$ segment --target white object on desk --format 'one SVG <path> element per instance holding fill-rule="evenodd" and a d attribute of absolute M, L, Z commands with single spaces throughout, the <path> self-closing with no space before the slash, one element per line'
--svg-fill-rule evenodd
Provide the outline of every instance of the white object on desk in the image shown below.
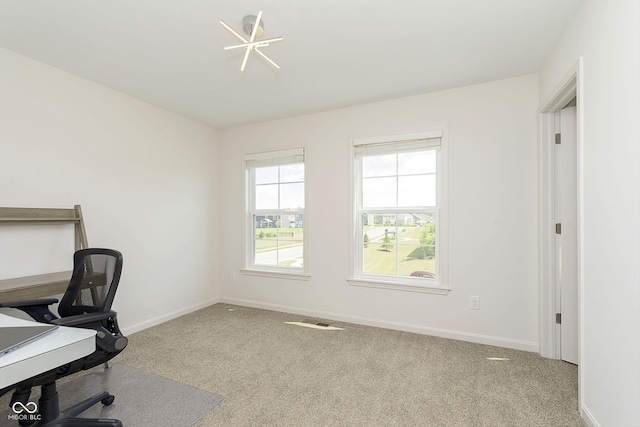
<path fill-rule="evenodd" d="M 0 389 L 14 384 L 68 363 L 90 354 L 95 351 L 95 330 L 60 326 L 54 331 L 20 348 L 0 356 Z M 0 314 L 0 334 L 2 326 L 9 326 L 32 325 L 36 322 L 20 319 L 2 314 Z"/>

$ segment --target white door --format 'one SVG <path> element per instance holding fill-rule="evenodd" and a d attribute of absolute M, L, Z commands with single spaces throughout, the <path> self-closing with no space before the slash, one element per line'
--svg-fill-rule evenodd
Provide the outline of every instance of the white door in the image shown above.
<path fill-rule="evenodd" d="M 561 359 L 574 364 L 578 364 L 578 294 L 577 225 L 578 212 L 577 175 L 577 140 L 576 107 L 566 107 L 559 112 L 559 130 L 561 135 L 560 144 L 556 144 L 555 154 L 555 187 L 556 223 L 562 224 L 556 231 L 556 282 L 559 289 L 559 302 L 557 306 L 561 315 L 560 333 Z"/>

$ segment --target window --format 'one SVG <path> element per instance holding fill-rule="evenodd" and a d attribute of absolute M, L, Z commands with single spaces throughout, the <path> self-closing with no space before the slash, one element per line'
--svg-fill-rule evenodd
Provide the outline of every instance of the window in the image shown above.
<path fill-rule="evenodd" d="M 444 202 L 442 191 L 443 185 L 442 132 L 391 138 L 381 138 L 354 141 L 354 240 L 354 282 L 363 282 L 394 287 L 433 288 L 444 289 L 445 265 L 442 261 L 445 229 L 441 215 Z"/>
<path fill-rule="evenodd" d="M 304 149 L 300 148 L 273 152 L 252 154 L 245 156 L 247 175 L 247 225 L 248 233 L 246 257 L 246 269 L 257 270 L 294 274 L 301 274 L 305 271 L 304 252 L 305 187 Z"/>

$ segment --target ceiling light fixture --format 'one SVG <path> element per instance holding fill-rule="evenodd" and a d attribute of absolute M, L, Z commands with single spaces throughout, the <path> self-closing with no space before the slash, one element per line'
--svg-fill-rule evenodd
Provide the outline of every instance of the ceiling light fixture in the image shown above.
<path fill-rule="evenodd" d="M 246 16 L 243 19 L 243 30 L 251 36 L 248 41 L 240 34 L 234 30 L 227 24 L 222 19 L 219 23 L 244 43 L 225 47 L 224 49 L 227 50 L 239 48 L 246 48 L 246 50 L 241 67 L 241 71 L 244 71 L 250 52 L 254 51 L 278 69 L 280 68 L 276 63 L 259 50 L 260 48 L 267 47 L 271 43 L 283 40 L 283 37 L 278 37 L 257 41 L 254 39 L 261 37 L 264 32 L 264 26 L 261 20 L 262 16 L 262 11 L 259 11 L 257 17 L 252 15 Z"/>

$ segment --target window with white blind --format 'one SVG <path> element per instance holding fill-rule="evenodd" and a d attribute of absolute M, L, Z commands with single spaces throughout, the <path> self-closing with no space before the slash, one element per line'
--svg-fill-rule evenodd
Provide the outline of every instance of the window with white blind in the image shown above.
<path fill-rule="evenodd" d="M 250 154 L 245 156 L 247 184 L 247 232 L 245 264 L 246 269 L 289 274 L 303 274 L 305 270 L 304 243 L 305 203 L 305 181 L 304 148 Z"/>
<path fill-rule="evenodd" d="M 353 284 L 370 284 L 374 286 L 428 291 L 430 289 L 445 290 L 446 264 L 443 259 L 445 255 L 446 229 L 443 216 L 444 196 L 444 167 L 442 130 L 434 132 L 391 137 L 354 140 L 353 147 L 354 216 L 353 221 Z"/>

